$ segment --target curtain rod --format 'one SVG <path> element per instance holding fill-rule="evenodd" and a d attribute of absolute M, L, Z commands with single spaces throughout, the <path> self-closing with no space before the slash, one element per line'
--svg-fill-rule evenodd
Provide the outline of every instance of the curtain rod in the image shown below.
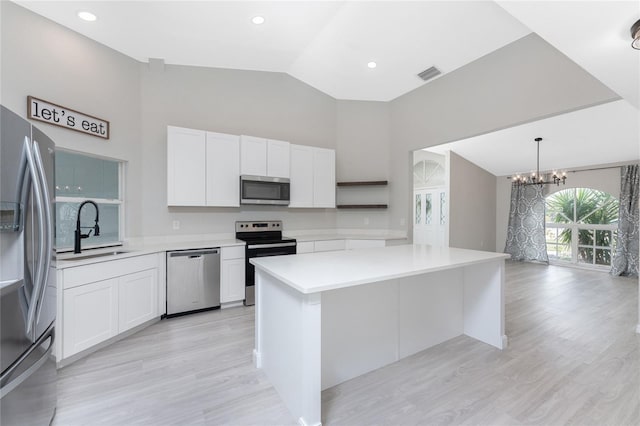
<path fill-rule="evenodd" d="M 615 169 L 628 165 L 636 165 L 639 163 L 630 163 L 628 164 L 624 164 L 613 166 L 609 166 L 594 168 L 585 169 L 573 170 L 568 171 L 568 173 L 574 173 L 588 171 L 592 171 L 608 169 Z"/>

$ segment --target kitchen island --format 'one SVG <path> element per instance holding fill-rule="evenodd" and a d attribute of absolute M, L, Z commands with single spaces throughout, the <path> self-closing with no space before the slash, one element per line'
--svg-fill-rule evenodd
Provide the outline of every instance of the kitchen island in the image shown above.
<path fill-rule="evenodd" d="M 251 259 L 256 268 L 256 317 L 254 359 L 257 367 L 263 370 L 299 423 L 307 425 L 321 425 L 321 391 L 455 337 L 464 334 L 501 349 L 506 348 L 507 340 L 504 331 L 504 260 L 509 256 L 504 254 L 421 245 L 402 245 L 341 252 L 327 252 Z"/>

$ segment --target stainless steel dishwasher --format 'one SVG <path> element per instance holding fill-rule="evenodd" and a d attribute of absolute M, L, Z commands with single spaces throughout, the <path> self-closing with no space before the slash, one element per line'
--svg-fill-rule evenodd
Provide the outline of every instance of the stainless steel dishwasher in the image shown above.
<path fill-rule="evenodd" d="M 215 248 L 173 251 L 167 251 L 167 316 L 172 316 L 215 308 L 220 306 L 220 248 Z"/>

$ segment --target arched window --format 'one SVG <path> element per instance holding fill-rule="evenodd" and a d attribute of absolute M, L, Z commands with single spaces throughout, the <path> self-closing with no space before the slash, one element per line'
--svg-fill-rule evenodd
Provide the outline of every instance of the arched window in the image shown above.
<path fill-rule="evenodd" d="M 603 266 L 610 266 L 617 228 L 619 201 L 610 194 L 590 188 L 572 188 L 553 193 L 546 197 L 546 236 L 548 256 L 551 261 L 566 262 L 583 265 Z"/>

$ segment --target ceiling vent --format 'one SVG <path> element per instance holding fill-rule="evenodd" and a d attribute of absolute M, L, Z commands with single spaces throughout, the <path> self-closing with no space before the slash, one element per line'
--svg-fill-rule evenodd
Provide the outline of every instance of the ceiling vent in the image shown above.
<path fill-rule="evenodd" d="M 441 72 L 442 71 L 438 70 L 434 65 L 418 74 L 418 77 L 422 79 L 423 81 L 427 81 L 441 74 Z"/>

